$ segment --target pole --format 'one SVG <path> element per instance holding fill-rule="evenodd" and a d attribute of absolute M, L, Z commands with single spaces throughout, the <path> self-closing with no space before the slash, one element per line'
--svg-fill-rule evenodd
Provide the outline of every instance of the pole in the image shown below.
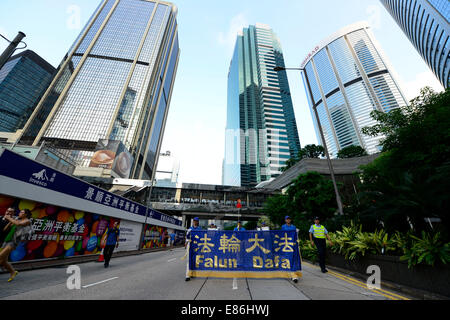
<path fill-rule="evenodd" d="M 334 168 L 330 157 L 325 139 L 323 131 L 317 110 L 315 106 L 312 106 L 314 111 L 320 133 L 328 164 L 333 185 L 335 191 L 336 201 L 338 206 L 338 210 L 340 215 L 344 215 L 342 202 L 337 185 L 334 172 Z M 299 70 L 305 73 L 305 78 L 307 82 L 307 86 L 309 91 L 310 97 L 313 97 L 311 90 L 310 84 L 306 73 L 304 68 L 292 68 L 276 67 L 273 71 L 290 70 Z"/>
<path fill-rule="evenodd" d="M 10 42 L 9 46 L 6 48 L 0 57 L 0 69 L 4 66 L 10 57 L 12 56 L 20 42 L 23 41 L 21 40 L 27 36 L 22 32 L 19 32 L 12 42 Z"/>
<path fill-rule="evenodd" d="M 334 170 L 331 159 L 329 155 L 328 149 L 326 143 L 323 131 L 317 110 L 317 108 L 313 106 L 314 111 L 320 133 L 328 164 L 333 184 L 335 192 L 339 213 L 340 215 L 344 215 L 342 202 L 338 189 L 335 177 Z"/>
<path fill-rule="evenodd" d="M 143 250 L 143 243 L 145 235 L 145 229 L 147 224 L 148 212 L 148 202 L 149 194 L 151 194 L 150 188 L 148 187 L 146 188 L 144 204 L 146 208 L 145 219 L 143 227 L 139 244 L 139 250 Z"/>

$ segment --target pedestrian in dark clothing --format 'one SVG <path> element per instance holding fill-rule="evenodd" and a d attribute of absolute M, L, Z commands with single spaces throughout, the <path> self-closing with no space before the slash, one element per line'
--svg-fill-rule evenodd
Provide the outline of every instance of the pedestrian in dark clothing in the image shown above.
<path fill-rule="evenodd" d="M 318 251 L 319 263 L 322 273 L 328 272 L 325 265 L 326 249 L 326 238 L 332 243 L 330 238 L 328 232 L 324 226 L 320 224 L 320 220 L 319 217 L 315 217 L 314 222 L 316 224 L 312 225 L 309 232 L 311 244 L 314 246 L 315 245 Z"/>
<path fill-rule="evenodd" d="M 114 222 L 113 228 L 108 228 L 107 233 L 107 240 L 106 245 L 104 249 L 104 267 L 107 268 L 109 267 L 109 263 L 111 258 L 113 254 L 114 249 L 118 247 L 119 243 L 120 230 L 118 225 L 118 221 Z"/>

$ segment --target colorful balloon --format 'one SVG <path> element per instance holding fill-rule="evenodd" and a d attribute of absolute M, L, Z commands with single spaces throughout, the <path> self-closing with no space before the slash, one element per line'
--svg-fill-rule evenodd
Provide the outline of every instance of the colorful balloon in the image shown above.
<path fill-rule="evenodd" d="M 47 245 L 44 249 L 44 250 L 43 254 L 45 258 L 49 258 L 53 257 L 56 252 L 58 245 L 56 241 L 52 241 L 47 244 Z"/>
<path fill-rule="evenodd" d="M 70 257 L 75 255 L 75 248 L 71 247 L 73 248 L 68 249 L 65 254 L 66 257 Z"/>
<path fill-rule="evenodd" d="M 70 214 L 67 210 L 63 210 L 59 212 L 57 217 L 57 221 L 63 222 L 65 222 L 63 223 L 68 222 L 70 215 Z"/>
<path fill-rule="evenodd" d="M 96 230 L 96 235 L 98 236 L 102 236 L 106 231 L 109 223 L 110 222 L 104 219 L 98 223 Z"/>
<path fill-rule="evenodd" d="M 61 244 L 60 243 L 57 247 L 56 251 L 53 256 L 55 257 L 59 257 L 63 254 L 65 250 L 64 251 L 64 246 Z"/>
<path fill-rule="evenodd" d="M 67 250 L 68 250 L 74 246 L 75 242 L 76 241 L 65 241 L 64 244 L 64 249 Z"/>
<path fill-rule="evenodd" d="M 31 211 L 36 207 L 36 203 L 34 201 L 22 200 L 19 203 L 19 210 L 23 210 L 28 209 Z"/>
<path fill-rule="evenodd" d="M 56 213 L 57 212 L 57 208 L 54 206 L 47 206 L 46 209 L 46 211 L 48 215 L 52 215 Z"/>
<path fill-rule="evenodd" d="M 85 215 L 85 213 L 81 211 L 76 211 L 75 214 L 75 219 L 78 220 L 82 219 Z"/>
<path fill-rule="evenodd" d="M 10 253 L 10 258 L 12 262 L 20 261 L 21 260 L 26 256 L 27 252 L 24 246 L 23 245 L 19 245 L 15 250 Z"/>
<path fill-rule="evenodd" d="M 87 244 L 87 248 L 86 246 L 87 251 L 91 251 L 95 250 L 96 246 L 97 248 L 98 242 L 98 238 L 95 236 L 94 236 L 90 238 Z"/>
<path fill-rule="evenodd" d="M 0 196 L 0 207 L 5 208 L 7 208 L 13 205 L 16 199 L 8 197 L 4 196 Z M 2 214 L 5 212 L 1 212 Z"/>
<path fill-rule="evenodd" d="M 29 241 L 27 244 L 27 249 L 31 251 L 33 251 L 37 249 L 42 245 L 43 241 L 41 240 L 35 240 L 33 241 Z"/>

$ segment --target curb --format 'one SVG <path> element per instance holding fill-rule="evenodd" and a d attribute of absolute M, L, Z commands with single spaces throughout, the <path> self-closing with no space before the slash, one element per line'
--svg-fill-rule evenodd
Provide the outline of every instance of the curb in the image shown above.
<path fill-rule="evenodd" d="M 21 272 L 48 268 L 59 267 L 75 264 L 80 264 L 84 263 L 95 262 L 98 260 L 99 254 L 92 255 L 73 257 L 61 259 L 53 258 L 55 259 L 47 259 L 37 260 L 25 262 L 19 262 L 11 263 L 16 270 Z M 124 257 L 129 256 L 133 256 L 157 252 L 164 251 L 168 251 L 179 248 L 183 248 L 185 246 L 176 246 L 174 247 L 149 249 L 129 251 L 119 252 L 113 254 L 112 258 Z M 0 269 L 0 274 L 5 274 L 9 272 L 7 272 Z"/>
<path fill-rule="evenodd" d="M 382 288 L 389 289 L 406 294 L 414 298 L 422 300 L 449 300 L 450 297 L 448 297 L 437 294 L 427 291 L 406 286 L 397 284 L 389 281 L 382 281 L 381 284 Z M 360 280 L 367 281 L 367 276 L 360 273 L 341 268 L 330 265 L 327 265 L 327 268 L 344 274 L 348 276 L 351 276 Z M 314 263 L 308 260 L 304 259 L 307 262 L 313 265 L 319 265 L 316 263 Z"/>

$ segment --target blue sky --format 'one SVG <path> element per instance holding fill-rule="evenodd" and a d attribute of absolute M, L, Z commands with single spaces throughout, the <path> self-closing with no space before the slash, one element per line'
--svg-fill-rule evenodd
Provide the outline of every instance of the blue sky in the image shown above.
<path fill-rule="evenodd" d="M 170 150 L 181 161 L 180 182 L 220 184 L 224 149 L 224 138 L 226 118 L 227 76 L 237 31 L 244 26 L 258 22 L 270 25 L 280 38 L 287 66 L 298 67 L 306 56 L 320 41 L 344 26 L 363 20 L 368 20 L 377 39 L 395 71 L 399 82 L 408 100 L 417 95 L 421 87 L 429 85 L 438 90 L 442 88 L 423 60 L 397 25 L 378 0 L 276 0 L 175 0 L 179 9 L 178 16 L 181 56 L 163 144 L 162 151 Z M 25 41 L 29 47 L 56 67 L 100 2 L 99 0 L 0 0 L 0 33 L 12 39 L 19 30 L 27 34 Z M 289 76 L 291 91 L 302 146 L 317 142 L 303 84 L 299 73 L 293 71 Z M 0 38 L 0 51 L 8 44 Z"/>

